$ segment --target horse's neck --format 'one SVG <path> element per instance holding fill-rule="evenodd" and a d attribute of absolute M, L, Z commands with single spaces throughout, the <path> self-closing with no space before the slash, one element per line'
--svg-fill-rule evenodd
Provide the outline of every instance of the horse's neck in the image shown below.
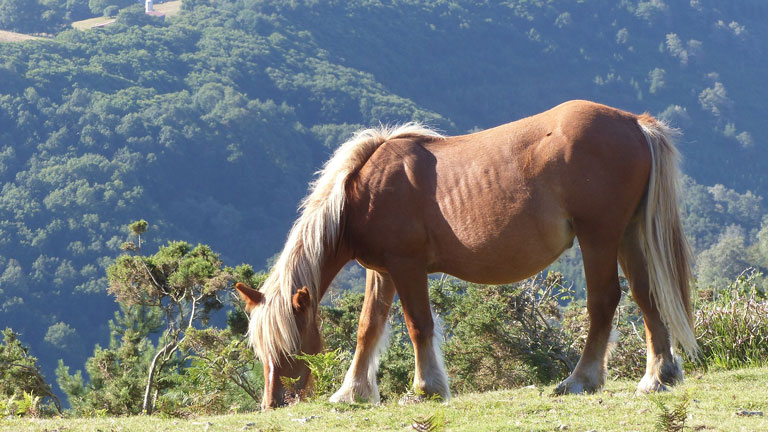
<path fill-rule="evenodd" d="M 351 254 L 343 247 L 333 253 L 329 254 L 321 265 L 320 284 L 318 288 L 318 303 L 322 299 L 331 283 L 339 272 L 352 258 Z"/>

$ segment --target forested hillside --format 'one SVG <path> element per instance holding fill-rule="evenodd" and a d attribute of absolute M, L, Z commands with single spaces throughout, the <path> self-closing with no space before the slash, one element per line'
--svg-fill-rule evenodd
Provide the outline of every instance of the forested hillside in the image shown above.
<path fill-rule="evenodd" d="M 748 266 L 767 267 L 768 239 L 762 195 L 768 193 L 765 108 L 768 91 L 764 85 L 767 4 L 759 0 L 724 2 L 692 0 L 688 2 L 587 0 L 582 2 L 528 0 L 483 3 L 470 1 L 342 2 L 227 0 L 184 0 L 182 13 L 165 21 L 145 15 L 138 3 L 121 11 L 115 25 L 87 31 L 65 30 L 67 20 L 89 16 L 83 2 L 28 2 L 50 11 L 44 29 L 11 18 L 13 1 L 0 1 L 0 24 L 7 30 L 56 33 L 50 39 L 0 44 L 0 322 L 21 332 L 41 361 L 49 378 L 57 359 L 80 366 L 96 342 L 105 343 L 109 333 L 106 322 L 118 307 L 106 293 L 105 271 L 128 236 L 125 225 L 142 217 L 150 221 L 149 249 L 170 238 L 210 244 L 230 266 L 246 261 L 259 269 L 280 248 L 308 182 L 332 149 L 358 128 L 389 122 L 423 121 L 451 135 L 488 127 L 542 111 L 570 98 L 590 99 L 636 112 L 648 111 L 681 128 L 686 192 L 683 205 L 686 227 L 698 254 L 697 274 L 704 285 L 732 277 Z M 557 266 L 573 279 L 581 277 L 575 249 Z M 98 7 L 126 6 L 126 2 L 105 2 Z"/>

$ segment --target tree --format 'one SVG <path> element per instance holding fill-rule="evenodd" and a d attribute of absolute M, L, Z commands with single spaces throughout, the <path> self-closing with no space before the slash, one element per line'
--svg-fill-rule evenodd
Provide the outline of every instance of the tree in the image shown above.
<path fill-rule="evenodd" d="M 122 248 L 130 253 L 121 256 L 107 270 L 110 294 L 114 295 L 118 302 L 128 307 L 137 306 L 156 308 L 162 311 L 164 318 L 164 329 L 159 341 L 159 346 L 149 368 L 141 411 L 151 415 L 159 391 L 155 386 L 155 378 L 173 359 L 189 330 L 199 323 L 206 323 L 211 312 L 222 307 L 223 303 L 219 296 L 225 288 L 231 288 L 235 270 L 223 267 L 218 255 L 205 245 L 192 246 L 183 241 L 171 242 L 161 248 L 152 256 L 139 256 L 142 235 L 147 229 L 148 224 L 142 220 L 129 225 L 131 232 L 137 238 L 138 244 L 127 242 Z"/>
<path fill-rule="evenodd" d="M 0 345 L 0 379 L 0 398 L 18 398 L 26 394 L 50 399 L 59 413 L 61 413 L 61 405 L 59 400 L 45 380 L 37 363 L 37 358 L 30 355 L 29 348 L 25 347 L 18 338 L 19 335 L 9 328 L 2 331 L 3 341 Z"/>
<path fill-rule="evenodd" d="M 730 225 L 722 233 L 716 243 L 706 250 L 701 252 L 696 259 L 695 271 L 698 282 L 700 288 L 711 288 L 716 291 L 727 287 L 728 283 L 751 265 L 748 261 L 747 250 L 744 230 L 740 226 Z"/>
<path fill-rule="evenodd" d="M 88 5 L 90 9 L 93 14 L 101 15 L 107 7 L 114 6 L 121 8 L 127 7 L 135 4 L 135 1 L 129 0 L 89 0 Z"/>
<path fill-rule="evenodd" d="M 139 414 L 146 381 L 146 372 L 151 364 L 154 347 L 149 339 L 151 335 L 159 333 L 164 327 L 162 311 L 157 308 L 141 306 L 122 306 L 120 311 L 115 313 L 114 319 L 109 321 L 110 333 L 109 347 L 103 348 L 97 344 L 92 355 L 86 362 L 85 369 L 91 380 L 86 383 L 80 370 L 71 375 L 61 359 L 56 370 L 57 382 L 68 398 L 71 407 L 78 415 L 89 416 L 99 413 L 117 416 Z"/>
<path fill-rule="evenodd" d="M 38 17 L 39 5 L 37 0 L 0 0 L 0 29 L 5 29 L 23 32 L 30 32 L 35 30 L 36 24 Z"/>
<path fill-rule="evenodd" d="M 212 414 L 236 411 L 240 409 L 258 409 L 261 399 L 261 390 L 264 384 L 261 368 L 242 334 L 237 334 L 231 326 L 227 329 L 209 328 L 201 330 L 190 329 L 180 348 L 188 354 L 189 364 L 185 367 L 183 372 L 173 377 L 174 388 L 159 399 L 157 409 L 167 414 L 176 415 L 189 415 Z"/>

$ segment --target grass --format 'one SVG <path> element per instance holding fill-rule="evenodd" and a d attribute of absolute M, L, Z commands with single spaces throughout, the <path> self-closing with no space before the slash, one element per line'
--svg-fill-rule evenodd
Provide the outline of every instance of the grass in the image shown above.
<path fill-rule="evenodd" d="M 307 402 L 272 411 L 180 419 L 166 419 L 158 417 L 33 419 L 0 419 L 0 431 L 126 431 L 147 430 L 199 431 L 336 430 L 414 430 L 413 424 L 431 417 L 440 419 L 438 425 L 444 424 L 446 430 L 494 431 L 500 430 L 541 431 L 567 430 L 572 431 L 647 431 L 655 429 L 662 411 L 659 402 L 673 410 L 688 395 L 689 401 L 686 431 L 755 431 L 768 429 L 768 368 L 754 368 L 689 376 L 684 384 L 670 392 L 651 397 L 634 395 L 635 381 L 609 381 L 605 389 L 597 394 L 557 397 L 551 395 L 554 386 L 525 388 L 459 396 L 447 403 L 431 402 L 401 406 L 394 402 L 376 407 L 365 404 L 335 405 L 325 402 Z M 740 410 L 763 411 L 763 416 L 738 416 Z"/>
<path fill-rule="evenodd" d="M 160 12 L 164 13 L 167 17 L 173 16 L 179 13 L 181 9 L 182 0 L 177 0 L 175 1 L 171 1 L 154 5 L 154 10 Z"/>
<path fill-rule="evenodd" d="M 101 17 L 92 18 L 84 20 L 78 21 L 72 23 L 72 27 L 76 29 L 82 30 L 86 30 L 91 28 L 99 24 L 102 24 L 109 21 L 113 21 L 115 18 L 101 16 Z"/>
<path fill-rule="evenodd" d="M 19 42 L 27 40 L 40 39 L 45 39 L 40 37 L 28 35 L 20 33 L 11 32 L 11 31 L 0 30 L 0 42 Z"/>
<path fill-rule="evenodd" d="M 176 15 L 180 12 L 181 8 L 182 0 L 177 0 L 153 5 L 153 10 L 164 13 L 168 17 Z M 115 19 L 114 17 L 106 17 L 102 16 L 74 22 L 73 22 L 71 27 L 81 30 L 87 30 L 97 25 L 106 23 Z"/>

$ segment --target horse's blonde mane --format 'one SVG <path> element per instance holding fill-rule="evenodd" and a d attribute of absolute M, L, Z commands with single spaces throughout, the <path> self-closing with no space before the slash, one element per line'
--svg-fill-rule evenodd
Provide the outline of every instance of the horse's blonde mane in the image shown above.
<path fill-rule="evenodd" d="M 313 309 L 317 307 L 320 287 L 321 268 L 324 257 L 330 252 L 327 247 L 335 247 L 339 243 L 341 218 L 346 201 L 345 186 L 349 177 L 363 166 L 380 145 L 391 139 L 414 137 L 441 138 L 440 134 L 418 123 L 411 122 L 400 126 L 386 126 L 358 131 L 352 138 L 340 146 L 317 174 L 316 178 L 310 185 L 310 191 L 299 207 L 301 214 L 290 231 L 285 246 L 262 288 L 265 298 L 263 304 L 253 309 L 249 326 L 249 342 L 262 362 L 279 362 L 284 355 L 298 353 L 300 346 L 299 334 L 292 310 L 291 296 L 304 285 L 308 288 L 311 296 Z"/>

